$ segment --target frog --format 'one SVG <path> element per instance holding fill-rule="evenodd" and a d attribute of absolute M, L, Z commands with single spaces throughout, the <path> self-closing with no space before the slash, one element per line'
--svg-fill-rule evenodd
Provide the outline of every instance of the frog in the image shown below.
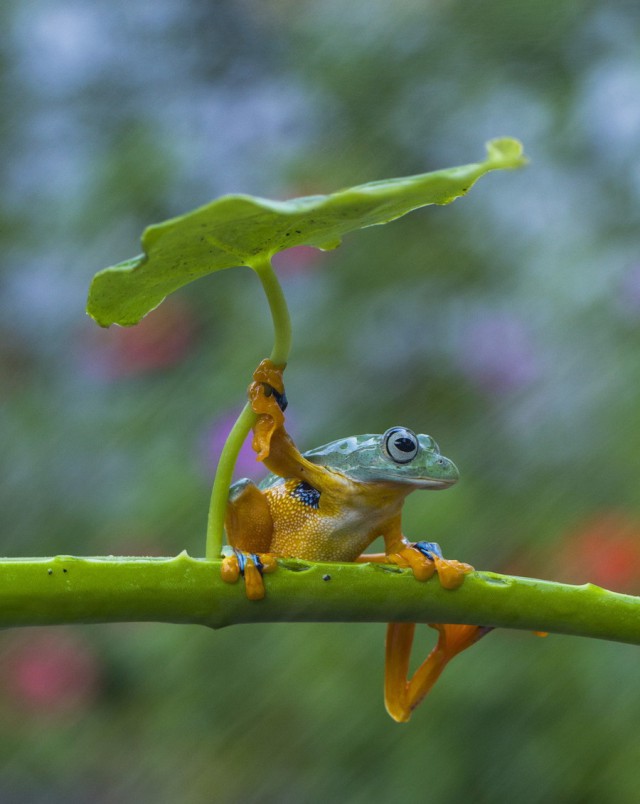
<path fill-rule="evenodd" d="M 284 366 L 265 359 L 258 365 L 247 393 L 256 418 L 252 445 L 258 459 L 271 473 L 258 484 L 244 477 L 230 487 L 224 525 L 228 543 L 221 570 L 223 582 L 235 583 L 243 576 L 246 596 L 257 602 L 267 594 L 263 576 L 276 571 L 279 558 L 294 558 L 323 562 L 383 563 L 410 569 L 417 581 L 425 582 L 436 574 L 444 589 L 455 590 L 475 568 L 466 563 L 444 557 L 437 542 L 408 540 L 402 533 L 401 516 L 405 498 L 415 490 L 445 490 L 456 484 L 460 474 L 454 462 L 442 454 L 436 441 L 430 435 L 416 434 L 407 427 L 395 425 L 381 434 L 350 435 L 301 454 L 285 428 L 284 418 L 287 402 L 283 379 Z M 387 625 L 385 657 L 385 706 L 393 719 L 404 723 L 433 686 L 448 662 L 491 630 L 475 625 L 431 624 L 438 633 L 437 644 L 411 678 L 408 674 L 415 627 L 415 623 L 395 622 Z M 385 553 L 364 553 L 378 536 L 384 539 Z"/>

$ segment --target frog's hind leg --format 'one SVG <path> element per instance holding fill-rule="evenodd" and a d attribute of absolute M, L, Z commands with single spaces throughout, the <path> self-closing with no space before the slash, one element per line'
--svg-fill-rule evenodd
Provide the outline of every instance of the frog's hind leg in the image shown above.
<path fill-rule="evenodd" d="M 224 558 L 222 564 L 222 580 L 231 583 L 237 582 L 240 575 L 244 576 L 246 593 L 250 599 L 262 599 L 265 594 L 264 582 L 261 574 L 271 572 L 277 567 L 275 556 L 269 552 L 272 540 L 273 524 L 266 497 L 251 480 L 245 478 L 233 484 L 230 490 L 225 519 L 225 527 L 228 542 L 233 550 Z"/>
<path fill-rule="evenodd" d="M 231 485 L 225 516 L 225 528 L 228 542 L 231 546 L 244 551 L 259 552 L 268 552 L 271 544 L 273 529 L 272 519 L 267 500 L 263 492 L 248 478 L 244 478 Z"/>
<path fill-rule="evenodd" d="M 430 626 L 438 631 L 438 643 L 409 680 L 409 664 L 415 629 L 415 623 L 389 623 L 387 631 L 385 673 L 385 705 L 390 716 L 399 723 L 408 721 L 412 712 L 429 692 L 450 660 L 459 653 L 472 645 L 492 629 L 483 626 L 467 625 L 434 624 Z"/>

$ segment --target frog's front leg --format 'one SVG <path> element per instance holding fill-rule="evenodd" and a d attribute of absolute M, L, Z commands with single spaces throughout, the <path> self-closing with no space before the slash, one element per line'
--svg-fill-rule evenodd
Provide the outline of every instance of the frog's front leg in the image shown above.
<path fill-rule="evenodd" d="M 461 585 L 465 575 L 475 570 L 471 565 L 456 560 L 444 558 L 440 546 L 434 542 L 420 541 L 412 544 L 403 538 L 400 542 L 387 545 L 386 556 L 387 561 L 402 567 L 410 567 L 417 580 L 428 580 L 436 571 L 442 586 L 447 589 L 454 589 Z"/>
<path fill-rule="evenodd" d="M 249 387 L 249 397 L 252 408 L 258 416 L 254 429 L 253 448 L 257 455 L 258 460 L 263 462 L 270 471 L 283 478 L 296 478 L 307 483 L 315 488 L 322 483 L 326 473 L 326 469 L 307 460 L 299 451 L 284 427 L 284 413 L 287 403 L 282 376 L 285 367 L 276 365 L 270 359 L 264 359 L 253 374 L 253 382 Z"/>
<path fill-rule="evenodd" d="M 244 579 L 246 596 L 251 600 L 260 600 L 264 598 L 266 593 L 262 575 L 274 571 L 277 567 L 277 560 L 275 555 L 270 553 L 262 553 L 244 552 L 237 548 L 224 548 L 224 552 L 229 551 L 222 560 L 221 574 L 222 580 L 227 583 L 236 583 L 241 575 Z"/>
<path fill-rule="evenodd" d="M 411 568 L 415 578 L 420 581 L 425 581 L 429 579 L 436 573 L 442 586 L 447 589 L 454 589 L 461 585 L 465 575 L 475 570 L 471 565 L 451 559 L 445 559 L 438 544 L 434 542 L 419 542 L 412 544 L 406 540 L 399 545 L 394 545 L 391 553 L 362 554 L 356 559 L 356 563 L 391 563 L 404 568 Z"/>
<path fill-rule="evenodd" d="M 288 404 L 284 388 L 283 375 L 285 366 L 275 364 L 269 359 L 264 359 L 258 366 L 253 375 L 253 382 L 249 385 L 248 394 L 252 409 L 258 418 L 253 428 L 254 434 L 252 445 L 259 461 L 265 461 L 271 455 L 272 441 L 275 434 L 287 433 L 284 429 L 284 412 Z"/>
<path fill-rule="evenodd" d="M 421 581 L 426 581 L 436 573 L 442 586 L 447 589 L 455 589 L 463 582 L 464 576 L 475 569 L 470 565 L 456 560 L 444 558 L 438 543 L 422 541 L 411 543 L 402 535 L 399 515 L 387 523 L 382 530 L 385 543 L 385 554 L 363 554 L 357 560 L 358 562 L 391 563 L 404 568 L 411 568 L 415 578 Z"/>

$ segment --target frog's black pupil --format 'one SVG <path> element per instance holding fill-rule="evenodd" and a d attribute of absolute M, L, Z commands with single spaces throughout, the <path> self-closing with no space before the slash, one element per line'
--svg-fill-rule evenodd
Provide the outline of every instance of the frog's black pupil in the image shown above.
<path fill-rule="evenodd" d="M 407 437 L 401 437 L 394 440 L 394 446 L 398 449 L 403 452 L 411 452 L 415 451 L 416 447 L 415 442 L 411 439 Z"/>

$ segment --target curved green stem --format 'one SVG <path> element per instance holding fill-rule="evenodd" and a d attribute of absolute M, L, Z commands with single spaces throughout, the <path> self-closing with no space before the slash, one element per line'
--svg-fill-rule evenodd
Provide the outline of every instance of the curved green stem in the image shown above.
<path fill-rule="evenodd" d="M 229 489 L 237 457 L 242 446 L 257 418 L 251 407 L 247 403 L 232 428 L 222 450 L 216 471 L 210 502 L 206 542 L 206 558 L 212 560 L 219 556 L 222 548 L 224 531 L 224 519 Z M 291 346 L 291 325 L 289 313 L 283 291 L 268 257 L 257 262 L 251 266 L 260 279 L 268 301 L 274 326 L 274 345 L 269 358 L 277 365 L 283 365 L 287 363 Z"/>
<path fill-rule="evenodd" d="M 270 358 L 276 365 L 285 365 L 289 358 L 292 337 L 290 317 L 285 297 L 280 284 L 269 259 L 265 259 L 251 266 L 259 276 L 269 304 L 274 328 L 274 344 Z"/>
<path fill-rule="evenodd" d="M 234 424 L 226 440 L 220 456 L 213 484 L 208 518 L 206 548 L 206 559 L 214 559 L 220 556 L 223 540 L 224 518 L 228 494 L 237 457 L 242 446 L 256 419 L 255 413 L 247 403 Z"/>

